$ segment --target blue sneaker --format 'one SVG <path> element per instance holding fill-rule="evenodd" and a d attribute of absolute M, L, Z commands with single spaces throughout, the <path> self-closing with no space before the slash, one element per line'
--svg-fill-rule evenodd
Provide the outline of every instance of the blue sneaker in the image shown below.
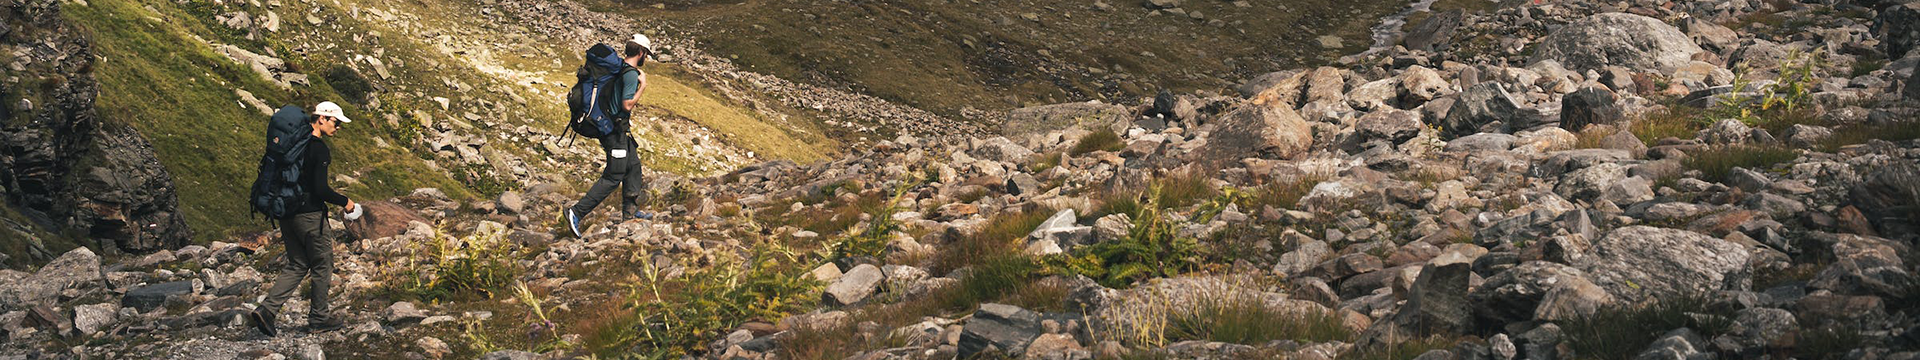
<path fill-rule="evenodd" d="M 565 210 L 565 216 L 572 232 L 575 236 L 577 238 L 581 237 L 581 233 L 579 225 L 579 218 L 571 208 Z"/>
<path fill-rule="evenodd" d="M 634 218 L 641 219 L 650 220 L 654 219 L 655 215 L 653 213 L 646 211 L 639 211 L 633 214 Z"/>

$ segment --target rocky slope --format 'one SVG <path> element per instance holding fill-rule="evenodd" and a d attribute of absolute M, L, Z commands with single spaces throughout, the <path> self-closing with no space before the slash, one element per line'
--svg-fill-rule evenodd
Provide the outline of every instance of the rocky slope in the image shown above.
<path fill-rule="evenodd" d="M 100 87 L 92 72 L 96 55 L 89 40 L 62 19 L 58 1 L 19 1 L 4 5 L 6 28 L 0 34 L 0 52 L 11 54 L 6 78 L 0 84 L 0 137 L 0 192 L 6 195 L 6 203 L 21 210 L 30 223 L 15 226 L 48 228 L 92 241 L 86 244 L 110 252 L 144 252 L 183 246 L 191 235 L 178 209 L 172 176 L 159 162 L 146 138 L 126 125 L 102 120 L 94 106 Z M 28 245 L 27 253 L 50 259 L 44 244 L 32 231 L 8 230 L 3 233 L 11 254 L 13 245 Z"/>
<path fill-rule="evenodd" d="M 1281 71 L 1249 79 L 1231 96 L 1169 93 L 1136 105 L 1067 103 L 1016 110 L 997 135 L 898 136 L 820 163 L 763 162 L 715 176 L 653 181 L 664 218 L 592 224 L 584 237 L 556 236 L 551 214 L 576 193 L 537 181 L 489 201 L 463 204 L 429 188 L 396 198 L 369 224 L 338 224 L 370 233 L 340 248 L 339 292 L 349 329 L 266 338 L 240 322 L 277 260 L 266 239 L 248 238 L 112 261 L 78 249 L 31 273 L 0 270 L 0 319 L 9 342 L 0 355 L 133 358 L 460 358 L 685 357 L 731 359 L 1170 358 L 1515 359 L 1739 358 L 1908 359 L 1920 354 L 1914 226 L 1920 223 L 1920 92 L 1913 89 L 1920 56 L 1907 33 L 1920 4 L 1709 1 L 1533 2 L 1487 12 L 1431 16 L 1410 30 L 1405 46 L 1348 58 L 1346 66 Z M 302 319 L 296 299 L 282 322 Z"/>

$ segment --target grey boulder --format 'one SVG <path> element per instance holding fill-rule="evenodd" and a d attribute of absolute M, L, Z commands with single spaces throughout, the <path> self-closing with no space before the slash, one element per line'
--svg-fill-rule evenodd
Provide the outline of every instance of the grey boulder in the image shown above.
<path fill-rule="evenodd" d="M 1644 226 L 1630 226 L 1613 230 L 1594 243 L 1593 253 L 1585 257 L 1577 267 L 1589 274 L 1593 282 L 1619 300 L 1633 302 L 1725 290 L 1743 290 L 1750 284 L 1751 271 L 1747 268 L 1749 250 L 1740 245 L 1692 231 Z"/>
<path fill-rule="evenodd" d="M 1693 54 L 1704 51 L 1688 36 L 1674 27 L 1654 18 L 1624 13 L 1604 13 L 1583 18 L 1553 31 L 1537 45 L 1533 61 L 1554 59 L 1573 71 L 1599 70 L 1607 65 L 1616 65 L 1639 71 L 1665 74 L 1689 63 Z"/>

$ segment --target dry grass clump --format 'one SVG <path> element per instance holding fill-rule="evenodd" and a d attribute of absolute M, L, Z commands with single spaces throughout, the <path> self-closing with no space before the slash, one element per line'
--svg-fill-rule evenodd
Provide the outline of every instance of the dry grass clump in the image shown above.
<path fill-rule="evenodd" d="M 1663 139 L 1670 137 L 1684 139 L 1692 139 L 1698 131 L 1704 129 L 1709 123 L 1702 121 L 1704 115 L 1703 110 L 1683 105 L 1671 105 L 1646 114 L 1632 122 L 1628 127 L 1630 131 L 1649 146 L 1653 146 Z"/>
<path fill-rule="evenodd" d="M 1182 277 L 1153 280 L 1137 288 L 1120 292 L 1113 297 L 1111 304 L 1097 315 L 1110 321 L 1094 329 L 1096 337 L 1138 348 L 1153 348 L 1184 340 L 1212 340 L 1256 345 L 1272 340 L 1290 340 L 1320 342 L 1335 340 L 1350 341 L 1352 334 L 1325 307 L 1302 301 L 1286 299 L 1286 295 L 1264 291 L 1266 279 L 1242 275 L 1225 276 Z"/>

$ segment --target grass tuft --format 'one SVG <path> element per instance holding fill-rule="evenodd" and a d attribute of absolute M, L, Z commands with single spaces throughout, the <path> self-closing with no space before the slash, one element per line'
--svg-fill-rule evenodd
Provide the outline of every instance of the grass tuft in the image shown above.
<path fill-rule="evenodd" d="M 1277 340 L 1290 340 L 1315 343 L 1338 340 L 1349 341 L 1353 335 L 1336 315 L 1316 312 L 1294 312 L 1275 309 L 1250 298 L 1204 299 L 1192 312 L 1171 315 L 1168 337 L 1170 341 L 1203 340 L 1242 344 L 1258 345 Z"/>
<path fill-rule="evenodd" d="M 1704 115 L 1702 110 L 1684 105 L 1670 104 L 1662 109 L 1653 111 L 1632 122 L 1628 130 L 1650 146 L 1656 145 L 1659 141 L 1667 138 L 1692 139 L 1699 130 L 1704 129 L 1709 124 L 1702 120 Z"/>
<path fill-rule="evenodd" d="M 1713 148 L 1695 153 L 1682 161 L 1685 168 L 1702 172 L 1701 180 L 1712 182 L 1722 182 L 1735 167 L 1757 170 L 1764 170 L 1775 164 L 1793 161 L 1799 156 L 1797 151 L 1781 147 L 1771 146 L 1730 146 Z"/>
<path fill-rule="evenodd" d="M 956 240 L 935 257 L 930 272 L 936 274 L 940 274 L 973 265 L 982 264 L 1018 250 L 1020 241 L 1054 213 L 1046 208 L 1021 212 L 1007 212 L 993 217 L 975 234 Z"/>
<path fill-rule="evenodd" d="M 1449 349 L 1458 342 L 1454 339 L 1437 336 L 1413 340 L 1402 341 L 1366 349 L 1358 349 L 1341 354 L 1337 359 L 1342 360 L 1387 360 L 1412 359 L 1432 350 Z"/>
<path fill-rule="evenodd" d="M 1313 187 L 1330 178 L 1325 176 L 1301 176 L 1291 179 L 1274 182 L 1255 189 L 1241 204 L 1245 209 L 1254 210 L 1262 209 L 1266 206 L 1272 206 L 1279 209 L 1299 209 L 1298 201 L 1311 191 Z"/>
<path fill-rule="evenodd" d="M 1842 127 L 1834 129 L 1834 133 L 1821 144 L 1820 150 L 1830 152 L 1835 151 L 1847 145 L 1862 144 L 1872 140 L 1881 140 L 1893 142 L 1905 141 L 1920 138 L 1920 123 L 1908 122 L 1898 122 L 1879 125 L 1863 125 Z"/>
<path fill-rule="evenodd" d="M 1820 327 L 1800 330 L 1794 343 L 1793 357 L 1803 359 L 1842 359 L 1850 351 L 1861 348 L 1869 339 L 1861 333 L 1859 329 L 1846 326 L 1824 326 Z"/>
<path fill-rule="evenodd" d="M 1669 299 L 1643 306 L 1623 305 L 1604 308 L 1591 315 L 1574 318 L 1561 325 L 1568 343 L 1575 357 L 1598 359 L 1630 359 L 1657 339 L 1659 335 L 1674 329 L 1689 328 L 1708 338 L 1724 333 L 1731 324 L 1732 310 L 1710 308 L 1706 299 L 1695 297 L 1681 297 Z"/>
<path fill-rule="evenodd" d="M 1084 136 L 1069 150 L 1069 154 L 1077 156 L 1096 151 L 1119 151 L 1125 147 L 1118 134 L 1109 129 L 1102 128 Z"/>

